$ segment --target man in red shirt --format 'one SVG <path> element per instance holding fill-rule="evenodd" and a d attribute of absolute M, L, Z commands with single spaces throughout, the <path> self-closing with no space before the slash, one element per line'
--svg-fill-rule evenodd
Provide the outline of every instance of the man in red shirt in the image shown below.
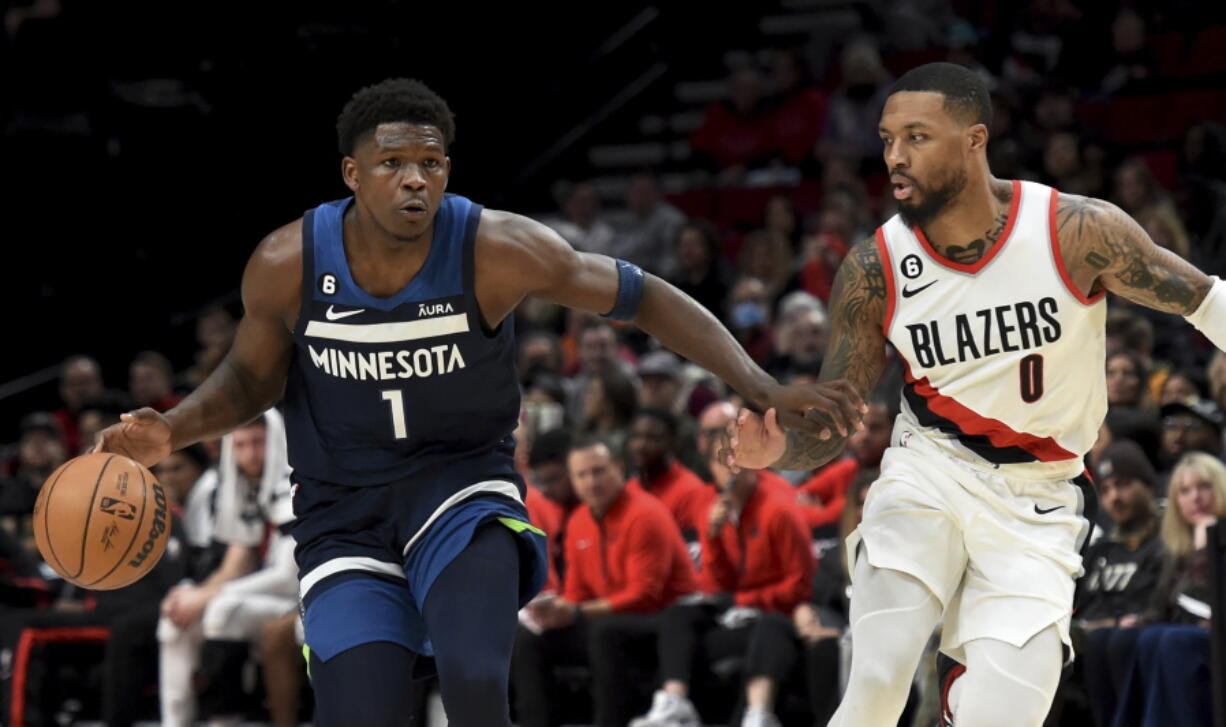
<path fill-rule="evenodd" d="M 531 523 L 547 534 L 548 577 L 542 592 L 557 594 L 561 590 L 565 569 L 564 547 L 566 522 L 578 503 L 566 466 L 566 459 L 571 443 L 571 437 L 566 429 L 556 429 L 539 434 L 533 442 L 528 457 L 529 478 L 530 484 L 526 491 L 525 502 Z"/>
<path fill-rule="evenodd" d="M 605 444 L 598 442 L 581 442 L 572 446 L 567 462 L 571 481 L 581 503 L 568 522 L 565 547 L 566 573 L 561 596 L 541 596 L 527 607 L 528 626 L 520 629 L 513 657 L 512 676 L 515 685 L 518 723 L 522 727 L 553 727 L 560 722 L 552 712 L 558 703 L 553 668 L 557 664 L 588 664 L 591 668 L 596 727 L 624 727 L 639 705 L 626 676 L 632 664 L 650 660 L 656 632 L 655 614 L 698 587 L 686 546 L 664 505 L 639 489 L 628 487 L 622 471 Z"/>
<path fill-rule="evenodd" d="M 704 483 L 700 477 L 680 463 L 674 455 L 677 429 L 676 418 L 670 413 L 660 409 L 643 409 L 634 417 L 627 442 L 627 454 L 638 475 L 630 481 L 629 488 L 645 491 L 654 496 L 668 509 L 685 539 L 694 543 L 705 526 L 705 513 L 715 498 L 715 491 Z"/>
<path fill-rule="evenodd" d="M 716 457 L 717 445 L 708 450 L 708 464 L 720 489 L 719 499 L 710 506 L 702 534 L 701 590 L 710 596 L 701 603 L 673 605 L 660 616 L 658 650 L 662 683 L 649 713 L 631 722 L 629 727 L 698 727 L 702 721 L 689 697 L 693 665 L 745 654 L 753 622 L 761 612 L 788 614 L 809 595 L 815 566 L 808 531 L 794 503 L 770 491 L 762 481 L 765 473 L 747 470 L 734 474 Z"/>
<path fill-rule="evenodd" d="M 847 451 L 845 456 L 821 469 L 811 478 L 797 488 L 797 496 L 806 524 L 812 529 L 836 526 L 843 510 L 849 485 L 864 468 L 877 468 L 890 441 L 895 413 L 885 400 L 875 398 L 870 401 L 868 410 L 863 419 L 863 428 L 852 432 L 847 442 Z"/>

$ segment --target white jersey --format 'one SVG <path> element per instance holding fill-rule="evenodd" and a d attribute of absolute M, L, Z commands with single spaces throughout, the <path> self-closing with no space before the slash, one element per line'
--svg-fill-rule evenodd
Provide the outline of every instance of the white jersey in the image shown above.
<path fill-rule="evenodd" d="M 896 215 L 875 233 L 888 287 L 885 334 L 901 355 L 906 367 L 901 418 L 956 454 L 1000 465 L 1028 464 L 1036 473 L 1069 478 L 1082 470 L 1081 457 L 1093 444 L 1107 409 L 1104 368 L 1106 305 L 1101 294 L 1088 299 L 1073 285 L 1062 260 L 1055 229 L 1057 191 L 1037 183 L 1014 181 L 1011 208 L 1002 236 L 980 261 L 966 266 L 940 257 L 918 227 L 910 228 Z"/>

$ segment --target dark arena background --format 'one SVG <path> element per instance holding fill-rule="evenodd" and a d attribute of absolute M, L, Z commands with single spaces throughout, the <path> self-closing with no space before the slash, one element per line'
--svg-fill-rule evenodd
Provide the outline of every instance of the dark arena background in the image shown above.
<path fill-rule="evenodd" d="M 50 471 L 90 446 L 89 433 L 136 405 L 169 406 L 199 383 L 224 356 L 243 308 L 237 290 L 246 259 L 263 236 L 322 202 L 344 197 L 334 123 L 355 90 L 389 77 L 419 78 L 449 102 L 458 127 L 448 191 L 546 222 L 578 249 L 624 255 L 682 288 L 714 312 L 761 365 L 783 382 L 814 380 L 823 354 L 831 280 L 844 254 L 895 212 L 875 124 L 892 81 L 918 64 L 946 60 L 974 69 L 992 92 L 989 162 L 998 179 L 1020 178 L 1111 201 L 1133 216 L 1154 240 L 1211 274 L 1226 275 L 1226 3 L 1206 1 L 767 0 L 750 3 L 434 3 L 382 2 L 208 3 L 0 0 L 0 237 L 3 247 L 0 293 L 6 326 L 0 351 L 0 725 L 103 724 L 123 701 L 113 724 L 158 722 L 158 647 L 150 632 L 123 656 L 107 652 L 111 629 L 129 606 L 68 585 L 42 564 L 29 532 L 34 495 Z M 636 409 L 671 409 L 671 450 L 658 454 L 707 475 L 698 445 L 703 407 L 727 393 L 704 372 L 661 353 L 654 341 L 629 327 L 591 329 L 586 318 L 533 302 L 517 311 L 525 443 L 556 427 L 624 442 Z M 1223 457 L 1226 359 L 1181 318 L 1142 309 L 1110 297 L 1107 372 L 1111 412 L 1087 464 L 1093 473 L 1108 442 L 1137 441 L 1155 513 L 1167 506 L 1166 478 L 1186 450 Z M 272 724 L 260 645 L 197 665 L 198 718 Z M 1123 625 L 1118 614 L 1079 621 L 1079 658 L 1066 674 L 1048 725 L 1093 725 L 1130 696 L 1090 645 L 1094 631 Z M 1187 620 L 1213 632 L 1210 668 L 1187 675 L 1187 692 L 1212 695 L 1214 726 L 1226 725 L 1216 531 L 1211 529 L 1203 596 L 1213 614 Z M 837 548 L 849 491 L 822 492 L 820 473 L 784 473 L 809 509 L 818 573 Z M 741 658 L 712 659 L 691 690 L 705 725 L 740 725 Z M 593 724 L 585 668 L 559 666 L 559 713 L 566 724 Z M 813 725 L 817 700 L 800 667 L 776 703 L 783 725 Z M 905 725 L 936 725 L 939 676 L 930 653 L 921 667 Z M 625 676 L 645 712 L 656 685 L 651 649 Z M 601 356 L 616 363 L 622 387 L 605 382 L 601 401 L 579 394 Z M 427 683 L 412 724 L 442 725 Z M 848 452 L 861 479 L 877 465 L 870 442 Z M 116 664 L 139 664 L 123 694 L 108 694 Z M 890 407 L 897 407 L 898 368 L 891 363 L 881 385 Z M 303 678 L 296 722 L 311 722 L 310 691 Z M 1163 618 L 1139 602 L 1122 612 L 1139 620 Z M 156 604 L 165 594 L 147 583 L 135 600 Z M 1117 527 L 1110 508 L 1099 515 L 1099 535 Z M 650 455 L 626 453 L 629 476 Z M 612 331 L 609 340 L 585 340 L 589 330 Z M 837 702 L 838 668 L 825 683 Z"/>

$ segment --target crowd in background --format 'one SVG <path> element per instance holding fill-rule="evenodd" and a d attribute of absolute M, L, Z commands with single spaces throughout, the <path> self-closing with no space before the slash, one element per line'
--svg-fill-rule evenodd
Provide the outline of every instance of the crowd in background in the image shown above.
<path fill-rule="evenodd" d="M 679 721 L 692 710 L 712 724 L 824 724 L 837 703 L 845 659 L 848 591 L 841 540 L 856 524 L 897 413 L 901 374 L 893 357 L 845 454 L 818 471 L 732 473 L 714 457 L 715 439 L 742 402 L 709 374 L 667 352 L 639 331 L 591 315 L 529 301 L 516 312 L 523 402 L 517 453 L 533 521 L 550 535 L 550 582 L 545 595 L 523 611 L 512 674 L 515 714 L 523 727 L 578 723 L 620 727 L 640 714 Z M 57 392 L 21 419 L 19 440 L 0 452 L 0 701 L 3 724 L 21 709 L 28 725 L 61 714 L 94 714 L 116 726 L 161 714 L 167 724 L 242 715 L 286 725 L 309 719 L 309 690 L 303 687 L 292 562 L 287 563 L 277 485 L 287 480 L 283 436 L 275 412 L 228 437 L 174 454 L 154 470 L 175 501 L 176 526 L 169 554 L 148 579 L 120 592 L 90 593 L 65 584 L 39 561 L 30 530 L 34 497 L 45 478 L 66 460 L 89 449 L 97 432 L 134 407 L 171 408 L 219 363 L 234 335 L 235 313 L 219 306 L 200 314 L 195 358 L 176 362 L 156 350 L 134 353 L 125 378 L 109 377 L 89 354 L 64 361 Z M 893 78 L 880 46 L 902 44 L 889 33 L 923 32 L 919 21 L 841 43 L 834 67 L 815 79 L 809 48 L 783 52 L 730 69 L 727 98 L 711 105 L 690 140 L 693 168 L 709 173 L 707 187 L 668 190 L 653 169 L 629 177 L 621 200 L 602 199 L 597 184 L 572 180 L 558 185 L 559 210 L 540 218 L 578 249 L 628 258 L 694 297 L 728 328 L 756 361 L 783 383 L 815 381 L 824 354 L 832 278 L 845 253 L 891 213 L 875 122 Z M 1110 296 L 1105 372 L 1110 409 L 1088 461 L 1102 504 L 1076 601 L 1075 660 L 1053 709 L 1051 724 L 1152 725 L 1159 715 L 1178 714 L 1178 725 L 1208 724 L 1208 529 L 1226 509 L 1226 359 L 1180 318 L 1153 312 Z M 989 161 L 996 177 L 1038 180 L 1067 192 L 1109 199 L 1134 217 L 1156 242 L 1214 274 L 1226 270 L 1226 127 L 1193 107 L 1174 145 L 1159 149 L 1127 142 L 1126 120 L 1102 112 L 1116 98 L 1162 77 L 1161 13 L 1140 4 L 1110 13 L 1099 67 L 1067 67 L 1050 16 L 1028 15 L 989 60 L 954 22 L 936 56 L 964 63 L 985 77 L 993 96 Z M 930 666 L 920 676 L 905 719 L 930 725 L 936 710 Z M 42 629 L 78 629 L 83 643 L 67 646 L 22 637 Z M 607 614 L 579 618 L 577 606 L 602 600 Z M 103 646 L 86 637 L 95 628 L 111 629 Z"/>

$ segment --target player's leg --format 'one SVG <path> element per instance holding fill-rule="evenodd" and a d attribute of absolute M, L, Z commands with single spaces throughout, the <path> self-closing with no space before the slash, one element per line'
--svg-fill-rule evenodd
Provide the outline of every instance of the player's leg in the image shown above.
<path fill-rule="evenodd" d="M 316 709 L 314 723 L 318 727 L 345 727 L 349 725 L 362 725 L 366 727 L 408 727 L 413 713 L 412 692 L 409 688 L 416 655 L 404 646 L 388 641 L 373 641 L 349 648 L 324 660 L 314 651 L 310 651 L 309 674 L 315 696 Z"/>
<path fill-rule="evenodd" d="M 1053 624 L 1035 635 L 1020 648 L 1000 640 L 985 638 L 969 641 L 964 646 L 967 662 L 967 670 L 960 680 L 961 688 L 952 703 L 955 725 L 973 725 L 977 727 L 1040 727 L 1046 718 L 1056 690 L 1059 685 L 1063 658 L 1062 640 L 1058 628 Z"/>
<path fill-rule="evenodd" d="M 266 689 L 268 707 L 272 723 L 277 727 L 291 727 L 298 724 L 298 710 L 302 677 L 301 651 L 297 641 L 298 614 L 292 611 L 279 617 L 265 621 L 260 625 L 259 650 Z"/>
<path fill-rule="evenodd" d="M 863 547 L 855 563 L 850 614 L 853 649 L 847 691 L 830 723 L 831 727 L 857 727 L 861 725 L 895 725 L 905 706 L 913 678 L 924 648 L 942 614 L 942 602 L 918 579 L 904 572 L 872 566 Z"/>
<path fill-rule="evenodd" d="M 478 529 L 467 547 L 445 567 L 431 586 L 422 611 L 434 648 L 443 701 L 449 724 L 455 727 L 510 727 L 508 695 L 508 682 L 512 648 L 515 640 L 520 589 L 520 553 L 515 534 L 501 524 L 491 521 Z"/>

